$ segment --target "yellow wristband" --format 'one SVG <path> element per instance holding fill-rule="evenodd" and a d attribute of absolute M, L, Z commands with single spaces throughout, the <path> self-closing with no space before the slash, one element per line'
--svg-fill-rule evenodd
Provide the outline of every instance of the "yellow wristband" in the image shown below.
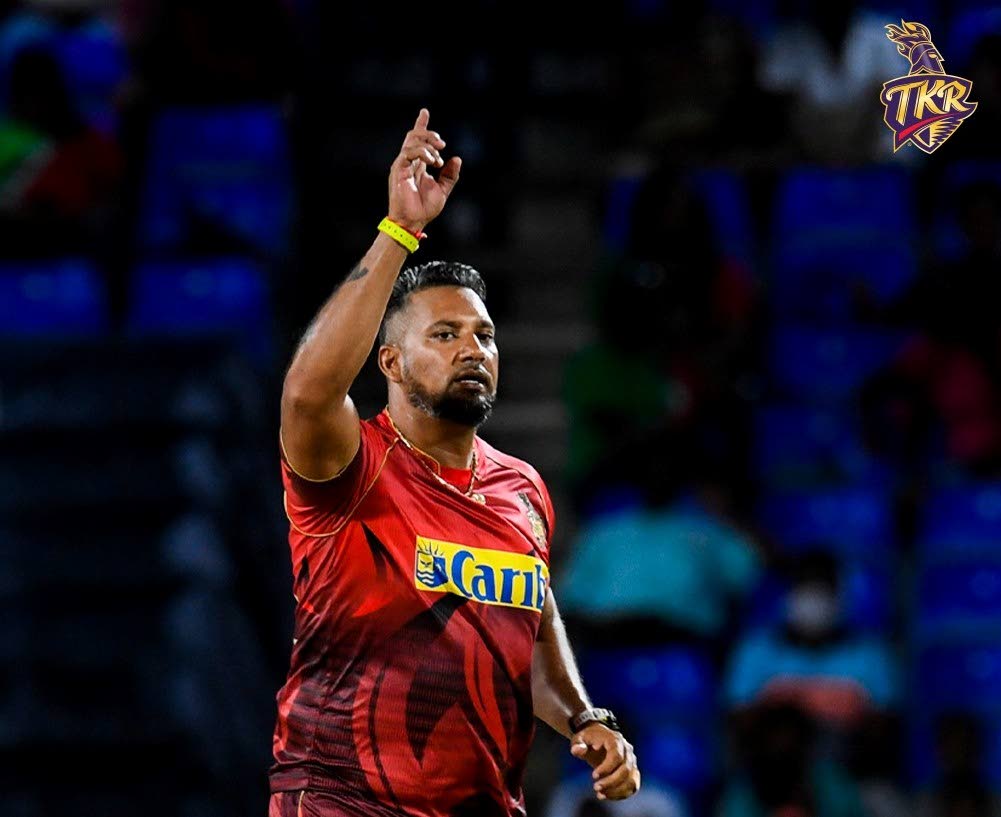
<path fill-rule="evenodd" d="M 402 227 L 386 217 L 378 224 L 378 229 L 392 238 L 412 253 L 418 249 L 420 245 L 419 240 L 411 233 Z"/>

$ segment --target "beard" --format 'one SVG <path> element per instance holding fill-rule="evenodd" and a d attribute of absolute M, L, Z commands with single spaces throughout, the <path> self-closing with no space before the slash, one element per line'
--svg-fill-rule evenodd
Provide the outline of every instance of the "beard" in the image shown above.
<path fill-rule="evenodd" d="M 450 383 L 442 393 L 433 395 L 417 382 L 409 379 L 404 383 L 408 399 L 411 405 L 432 417 L 468 427 L 477 428 L 485 422 L 492 412 L 496 398 L 496 392 L 468 393 L 459 393 L 454 387 L 454 383 Z"/>

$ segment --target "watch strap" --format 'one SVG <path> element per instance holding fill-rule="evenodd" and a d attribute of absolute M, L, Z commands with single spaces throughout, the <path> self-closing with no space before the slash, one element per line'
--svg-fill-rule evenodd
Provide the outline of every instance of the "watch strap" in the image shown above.
<path fill-rule="evenodd" d="M 572 733 L 576 733 L 588 723 L 597 722 L 616 732 L 621 732 L 617 719 L 611 710 L 603 708 L 589 708 L 568 719 L 569 727 Z"/>

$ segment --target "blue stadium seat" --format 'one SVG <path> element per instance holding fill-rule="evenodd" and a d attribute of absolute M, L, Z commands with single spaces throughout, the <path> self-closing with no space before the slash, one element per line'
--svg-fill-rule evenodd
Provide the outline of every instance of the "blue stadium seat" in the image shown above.
<path fill-rule="evenodd" d="M 952 638 L 928 644 L 919 649 L 915 670 L 915 704 L 932 712 L 959 708 L 972 711 L 1001 714 L 1001 697 L 997 694 L 1001 686 L 1001 641 L 997 637 L 960 639 Z"/>
<path fill-rule="evenodd" d="M 948 198 L 955 197 L 962 188 L 968 185 L 986 180 L 1001 185 L 1001 161 L 977 159 L 960 159 L 949 162 L 942 171 L 942 196 Z"/>
<path fill-rule="evenodd" d="M 923 503 L 923 513 L 917 540 L 920 551 L 927 557 L 944 557 L 976 553 L 1001 555 L 1001 482 L 974 484 L 940 489 Z"/>
<path fill-rule="evenodd" d="M 3 262 L 0 266 L 0 335 L 96 336 L 106 332 L 109 325 L 108 303 L 105 283 L 93 265 L 85 259 L 67 259 L 33 262 Z"/>
<path fill-rule="evenodd" d="M 713 226 L 717 245 L 725 255 L 751 266 L 754 259 L 754 242 L 752 221 L 747 191 L 741 177 L 731 171 L 703 168 L 689 173 L 685 179 L 701 200 Z M 619 251 L 625 250 L 632 226 L 632 213 L 636 197 L 646 181 L 646 176 L 638 172 L 616 176 L 610 183 L 606 196 L 606 208 L 603 231 L 606 242 L 610 248 Z"/>
<path fill-rule="evenodd" d="M 907 336 L 903 333 L 883 330 L 850 330 L 820 329 L 799 325 L 780 325 L 773 331 L 769 353 L 769 366 L 776 388 L 783 394 L 793 398 L 832 402 L 844 401 L 852 397 L 868 378 L 891 362 L 904 345 Z"/>
<path fill-rule="evenodd" d="M 141 240 L 146 249 L 164 250 L 183 245 L 195 224 L 204 222 L 265 253 L 280 254 L 287 245 L 292 206 L 289 149 L 284 126 L 278 111 L 271 106 L 238 106 L 212 109 L 169 109 L 160 114 L 153 125 L 140 226 Z"/>
<path fill-rule="evenodd" d="M 84 116 L 93 124 L 107 132 L 113 131 L 115 126 L 114 105 L 114 96 L 118 88 L 128 75 L 128 63 L 126 50 L 115 30 L 103 22 L 97 22 L 82 27 L 61 32 L 56 36 L 54 46 L 72 95 Z"/>
<path fill-rule="evenodd" d="M 814 167 L 791 169 L 776 193 L 776 208 L 772 227 L 773 275 L 771 301 L 780 315 L 809 317 L 850 317 L 852 310 L 852 286 L 859 281 L 879 300 L 885 302 L 902 292 L 916 275 L 914 200 L 909 175 L 899 167 L 879 167 L 854 170 L 831 170 Z"/>
<path fill-rule="evenodd" d="M 978 41 L 984 36 L 1001 33 L 1001 8 L 995 3 L 970 3 L 963 7 L 952 9 L 953 16 L 944 47 L 943 55 L 946 59 L 946 70 L 953 74 L 960 68 L 967 68 Z"/>
<path fill-rule="evenodd" d="M 819 543 L 828 543 L 844 557 L 884 564 L 894 554 L 896 537 L 891 499 L 885 488 L 848 486 L 771 493 L 759 503 L 758 517 L 763 526 L 790 552 L 801 551 Z"/>
<path fill-rule="evenodd" d="M 969 159 L 952 160 L 943 169 L 940 188 L 935 198 L 933 219 L 934 227 L 931 234 L 936 254 L 945 260 L 954 260 L 961 257 L 966 248 L 966 240 L 962 233 L 957 217 L 957 198 L 962 188 L 973 183 L 988 181 L 1001 186 L 1001 161 Z"/>
<path fill-rule="evenodd" d="M 846 611 L 846 623 L 853 630 L 878 633 L 888 633 L 893 624 L 893 617 L 895 605 L 894 594 L 894 572 L 890 566 L 866 564 L 862 562 L 849 562 L 843 567 L 843 582 Z"/>
<path fill-rule="evenodd" d="M 622 253 L 627 246 L 631 229 L 633 203 L 644 182 L 644 175 L 636 173 L 617 175 L 610 182 L 605 196 L 606 206 L 602 231 L 609 249 Z"/>
<path fill-rule="evenodd" d="M 894 600 L 893 595 L 893 571 L 889 566 L 868 564 L 857 561 L 845 561 L 841 566 L 842 600 L 844 607 L 844 623 L 851 631 L 863 633 L 888 633 L 893 623 Z M 762 579 L 749 599 L 741 615 L 742 628 L 747 631 L 779 625 L 783 622 L 786 610 L 785 606 L 789 584 L 776 574 L 768 573 Z"/>
<path fill-rule="evenodd" d="M 975 559 L 950 562 L 931 561 L 924 564 L 919 573 L 914 629 L 924 639 L 935 635 L 942 636 L 949 633 L 972 634 L 980 632 L 1001 637 L 1001 559 L 990 560 Z"/>
<path fill-rule="evenodd" d="M 581 655 L 582 674 L 590 695 L 596 700 L 608 701 L 610 708 L 619 710 L 623 716 L 631 715 L 639 719 L 656 715 L 697 717 L 713 712 L 717 698 L 717 682 L 710 658 L 704 651 L 679 646 L 641 648 L 591 649 Z"/>
<path fill-rule="evenodd" d="M 774 570 L 765 570 L 748 596 L 746 596 L 741 606 L 740 616 L 741 628 L 745 633 L 766 629 L 782 621 L 785 614 L 785 602 L 789 587 L 788 581 Z"/>
<path fill-rule="evenodd" d="M 726 256 L 740 261 L 749 266 L 753 264 L 755 253 L 752 220 L 747 190 L 743 180 L 737 173 L 723 169 L 700 169 L 689 174 L 689 181 L 702 199 L 715 229 L 716 243 Z"/>
<path fill-rule="evenodd" d="M 763 405 L 755 414 L 754 464 L 757 474 L 772 483 L 802 484 L 806 482 L 843 481 L 880 483 L 887 479 L 887 467 L 866 451 L 862 441 L 859 421 L 850 410 L 819 406 L 790 404 Z"/>
<path fill-rule="evenodd" d="M 719 750 L 717 725 L 711 721 L 693 724 L 650 719 L 630 738 L 641 761 L 642 774 L 687 794 L 698 792 L 713 783 L 717 773 Z"/>
<path fill-rule="evenodd" d="M 128 321 L 130 331 L 136 336 L 224 334 L 240 338 L 247 352 L 255 359 L 263 362 L 269 359 L 273 351 L 272 323 L 267 283 L 261 271 L 253 262 L 238 257 L 181 262 L 145 262 L 134 271 L 132 299 Z"/>
<path fill-rule="evenodd" d="M 719 770 L 720 747 L 718 725 L 714 722 L 706 722 L 700 725 L 681 725 L 668 721 L 649 721 L 640 729 L 631 730 L 627 736 L 634 746 L 638 758 L 644 785 L 651 784 L 676 792 L 688 803 L 692 813 L 702 813 L 700 809 L 692 807 L 715 781 Z M 561 756 L 559 777 L 562 782 L 577 786 L 590 787 L 593 783 L 589 767 L 566 751 Z"/>

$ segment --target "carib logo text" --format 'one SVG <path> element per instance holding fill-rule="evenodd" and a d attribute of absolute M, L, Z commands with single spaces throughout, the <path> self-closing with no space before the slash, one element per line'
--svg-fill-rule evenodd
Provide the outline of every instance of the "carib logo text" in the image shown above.
<path fill-rule="evenodd" d="M 549 570 L 543 561 L 531 555 L 479 548 L 417 536 L 415 559 L 415 586 L 421 590 L 454 594 L 483 603 L 539 611 L 543 610 L 549 579 Z"/>

